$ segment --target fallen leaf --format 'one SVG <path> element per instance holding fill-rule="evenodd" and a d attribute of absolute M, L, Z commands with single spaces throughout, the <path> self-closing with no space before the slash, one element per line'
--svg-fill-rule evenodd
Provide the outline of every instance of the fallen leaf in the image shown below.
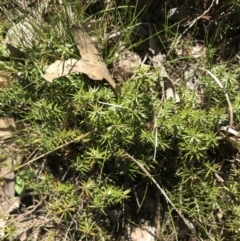
<path fill-rule="evenodd" d="M 115 90 L 118 93 L 120 93 L 120 85 L 116 84 L 112 78 L 109 71 L 106 66 L 101 57 L 98 50 L 96 48 L 88 35 L 84 30 L 83 27 L 75 26 L 75 24 L 72 28 L 75 43 L 78 49 L 81 56 L 81 60 L 74 59 L 70 59 L 62 61 L 58 60 L 46 68 L 43 78 L 50 82 L 57 78 L 73 73 L 77 72 L 86 74 L 90 78 L 94 80 L 99 80 L 106 79 L 109 83 Z"/>
<path fill-rule="evenodd" d="M 47 81 L 52 82 L 52 80 L 72 73 L 80 72 L 88 75 L 88 77 L 94 80 L 102 80 L 104 75 L 106 74 L 104 70 L 104 69 L 101 68 L 101 65 L 94 65 L 91 63 L 87 63 L 85 60 L 81 59 L 80 60 L 74 59 L 67 59 L 69 60 L 60 61 L 58 60 L 54 62 L 54 63 L 47 67 L 43 76 Z M 90 73 L 89 68 L 94 68 L 99 70 L 97 71 L 91 72 Z M 114 86 L 112 85 L 115 89 L 115 84 Z"/>
<path fill-rule="evenodd" d="M 71 27 L 73 34 L 75 43 L 77 47 L 82 58 L 82 63 L 84 62 L 86 68 L 84 73 L 88 75 L 91 79 L 92 74 L 95 77 L 94 80 L 102 80 L 103 78 L 107 80 L 112 87 L 119 93 L 120 91 L 120 86 L 116 84 L 114 80 L 112 78 L 108 69 L 106 65 L 103 61 L 101 57 L 99 52 L 93 44 L 91 39 L 83 27 L 74 25 Z"/>
<path fill-rule="evenodd" d="M 103 62 L 104 65 L 104 63 L 98 51 L 92 42 L 91 38 L 89 36 L 82 26 L 78 26 L 74 25 L 71 28 L 71 29 L 73 33 L 74 40 L 77 47 L 82 58 L 83 59 L 87 61 L 94 62 Z"/>

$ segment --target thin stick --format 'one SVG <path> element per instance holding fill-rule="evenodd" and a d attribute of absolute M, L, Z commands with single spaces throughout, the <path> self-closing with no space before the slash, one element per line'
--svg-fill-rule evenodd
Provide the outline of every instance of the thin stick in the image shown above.
<path fill-rule="evenodd" d="M 210 71 L 206 69 L 202 68 L 199 69 L 201 69 L 208 73 L 215 81 L 224 92 L 229 108 L 229 127 L 232 128 L 233 126 L 233 111 L 229 96 L 228 95 L 225 90 L 224 87 L 218 78 Z"/>
<path fill-rule="evenodd" d="M 176 44 L 171 44 L 170 49 L 167 54 L 168 57 L 173 50 L 174 48 L 175 50 L 175 47 L 179 42 L 182 37 L 196 22 L 209 12 L 213 5 L 215 1 L 216 0 L 213 0 L 211 4 L 207 10 L 206 10 L 199 16 L 191 22 L 185 25 L 185 26 L 190 25 L 182 32 L 184 33 L 180 34 L 175 43 Z"/>
<path fill-rule="evenodd" d="M 213 0 L 211 4 L 207 10 L 206 10 L 199 16 L 190 23 L 185 25 L 185 26 L 189 25 L 189 27 L 185 30 L 183 34 L 187 32 L 186 31 L 192 27 L 196 22 L 209 12 L 213 5 L 215 1 L 216 0 Z"/>
<path fill-rule="evenodd" d="M 158 135 L 157 137 L 158 132 L 157 123 L 156 124 L 157 121 L 157 117 L 155 117 L 154 124 L 153 133 L 154 131 L 154 153 L 153 158 L 155 162 L 156 158 L 157 152 L 158 140 Z"/>
<path fill-rule="evenodd" d="M 60 149 L 69 145 L 70 144 L 77 142 L 86 137 L 94 132 L 96 132 L 96 129 L 92 131 L 78 137 L 68 142 L 57 147 L 56 148 L 41 155 L 15 168 L 14 171 L 18 170 L 23 167 L 28 165 L 42 158 L 47 156 L 52 153 Z M 4 174 L 5 175 L 0 176 L 0 180 L 2 178 L 9 173 L 13 171 L 11 169 L 11 171 Z"/>
<path fill-rule="evenodd" d="M 125 153 L 128 158 L 129 158 L 138 165 L 143 172 L 147 175 L 156 186 L 167 201 L 178 214 L 183 221 L 189 229 L 190 230 L 191 230 L 193 234 L 197 236 L 196 230 L 193 224 L 181 214 L 173 203 L 167 195 L 166 193 L 160 186 L 157 182 L 147 170 L 144 166 L 143 164 L 142 164 L 133 157 L 127 153 Z M 202 240 L 201 238 L 198 239 Z"/>

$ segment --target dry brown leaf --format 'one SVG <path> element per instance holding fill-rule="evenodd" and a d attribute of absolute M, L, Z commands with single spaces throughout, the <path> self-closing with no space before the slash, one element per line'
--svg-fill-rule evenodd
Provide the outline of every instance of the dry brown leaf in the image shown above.
<path fill-rule="evenodd" d="M 98 51 L 91 41 L 90 37 L 87 34 L 82 27 L 72 26 L 72 30 L 74 38 L 74 40 L 79 51 L 81 56 L 81 60 L 71 59 L 64 61 L 60 61 L 58 60 L 54 63 L 47 67 L 46 72 L 43 76 L 47 81 L 52 82 L 53 79 L 73 73 L 78 72 L 86 74 L 90 78 L 94 80 L 99 80 L 106 79 L 109 83 L 115 90 L 118 93 L 120 93 L 120 86 L 115 83 L 110 74 L 110 73 L 102 59 Z"/>
<path fill-rule="evenodd" d="M 96 48 L 92 42 L 91 38 L 89 36 L 85 31 L 83 27 L 74 25 L 71 28 L 71 29 L 73 33 L 74 40 L 77 47 L 82 58 L 83 59 L 90 62 L 103 62 L 98 50 Z"/>
<path fill-rule="evenodd" d="M 108 69 L 106 65 L 103 61 L 101 57 L 99 52 L 93 44 L 91 39 L 83 27 L 74 25 L 71 27 L 73 34 L 75 43 L 77 47 L 82 58 L 82 63 L 83 61 L 86 67 L 86 68 L 84 73 L 88 75 L 92 79 L 91 75 L 95 76 L 97 77 L 93 80 L 102 80 L 103 78 L 107 80 L 112 87 L 118 92 L 120 91 L 120 86 L 116 84 L 114 80 L 112 78 Z"/>
<path fill-rule="evenodd" d="M 88 75 L 88 77 L 94 80 L 102 80 L 106 73 L 101 67 L 101 65 L 94 65 L 91 63 L 87 63 L 85 60 L 81 59 L 80 60 L 74 59 L 67 59 L 69 60 L 61 61 L 58 60 L 46 68 L 45 72 L 46 72 L 43 76 L 47 81 L 52 82 L 52 80 L 72 73 L 80 72 Z M 98 71 L 92 72 L 89 71 L 90 68 L 94 68 L 99 70 Z"/>

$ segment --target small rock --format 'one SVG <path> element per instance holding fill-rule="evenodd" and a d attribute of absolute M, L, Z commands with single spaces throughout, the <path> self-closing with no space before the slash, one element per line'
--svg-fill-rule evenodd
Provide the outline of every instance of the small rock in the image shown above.
<path fill-rule="evenodd" d="M 133 52 L 127 50 L 116 60 L 113 63 L 113 67 L 112 72 L 113 78 L 117 80 L 119 82 L 121 82 L 130 78 L 131 78 L 134 73 L 135 68 L 141 64 L 141 59 L 139 55 Z"/>

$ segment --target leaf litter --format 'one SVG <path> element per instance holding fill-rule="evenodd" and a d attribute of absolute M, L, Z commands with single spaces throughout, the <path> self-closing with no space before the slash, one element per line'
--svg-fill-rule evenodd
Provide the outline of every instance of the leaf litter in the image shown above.
<path fill-rule="evenodd" d="M 94 80 L 103 80 L 103 79 L 107 80 L 109 84 L 113 87 L 117 94 L 120 94 L 120 85 L 115 83 L 110 73 L 99 52 L 92 42 L 89 36 L 82 26 L 73 25 L 71 29 L 73 34 L 75 43 L 78 49 L 82 59 L 76 60 L 78 59 L 71 59 L 60 61 L 59 59 L 52 64 L 47 67 L 44 75 L 42 75 L 45 80 L 52 82 L 54 79 L 74 73 L 84 73 L 90 78 Z"/>

